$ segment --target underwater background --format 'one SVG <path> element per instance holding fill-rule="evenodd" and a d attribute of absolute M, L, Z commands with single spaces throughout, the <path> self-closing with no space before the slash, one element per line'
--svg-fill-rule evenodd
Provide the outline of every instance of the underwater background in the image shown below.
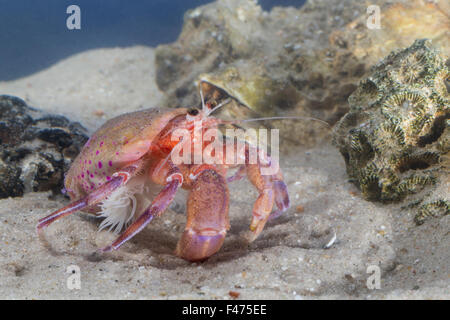
<path fill-rule="evenodd" d="M 0 299 L 337 299 L 450 299 L 450 253 L 448 240 L 450 225 L 450 1 L 446 0 L 305 0 L 130 1 L 0 0 Z M 70 202 L 62 192 L 65 177 L 85 143 L 103 124 L 121 114 L 152 108 L 200 107 L 199 85 L 205 100 L 213 105 L 229 101 L 212 115 L 220 119 L 272 118 L 268 121 L 247 123 L 280 130 L 280 165 L 290 198 L 290 208 L 280 216 L 268 222 L 257 240 L 247 242 L 257 191 L 248 179 L 230 182 L 229 229 L 221 250 L 202 263 L 190 263 L 173 254 L 186 224 L 186 192 L 178 194 L 173 205 L 117 251 L 98 255 L 98 249 L 111 244 L 117 235 L 98 228 L 101 220 L 80 211 L 51 224 L 39 236 L 36 231 L 37 222 Z M 81 8 L 81 30 L 68 30 L 66 8 L 74 3 Z M 81 289 L 72 291 L 67 287 L 68 267 L 75 265 L 81 269 Z M 143 196 L 138 189 L 132 197 Z"/>
<path fill-rule="evenodd" d="M 115 0 L 104 1 L 81 0 L 77 1 L 61 0 L 32 1 L 26 0 L 0 0 L 0 81 L 16 79 L 46 68 L 62 59 L 79 52 L 95 48 L 118 47 L 138 45 L 156 46 L 163 43 L 169 43 L 175 41 L 181 30 L 183 22 L 183 16 L 186 11 L 213 1 L 210 0 L 139 0 L 135 1 Z M 82 21 L 81 30 L 72 31 L 66 28 L 66 8 L 73 4 L 77 5 L 81 8 Z M 258 3 L 266 10 L 270 10 L 274 6 L 301 6 L 305 0 L 263 0 Z"/>

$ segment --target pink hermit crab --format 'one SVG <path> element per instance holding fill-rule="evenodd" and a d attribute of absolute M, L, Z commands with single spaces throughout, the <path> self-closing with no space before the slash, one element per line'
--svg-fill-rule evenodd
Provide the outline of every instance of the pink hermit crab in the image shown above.
<path fill-rule="evenodd" d="M 81 210 L 105 217 L 100 227 L 110 226 L 120 230 L 127 225 L 124 232 L 109 246 L 105 247 L 102 251 L 117 249 L 144 228 L 153 218 L 161 215 L 170 204 L 179 188 L 189 189 L 187 204 L 187 223 L 175 251 L 176 255 L 190 261 L 204 260 L 218 251 L 222 245 L 229 226 L 229 199 L 228 182 L 241 178 L 245 173 L 259 193 L 253 208 L 250 241 L 254 241 L 261 232 L 269 218 L 276 217 L 289 208 L 289 199 L 286 186 L 278 166 L 275 174 L 263 175 L 262 169 L 270 165 L 270 158 L 255 147 L 245 142 L 245 161 L 242 165 L 225 164 L 225 161 L 212 164 L 175 163 L 171 157 L 175 147 L 187 142 L 181 137 L 176 138 L 172 133 L 177 129 L 186 130 L 194 138 L 195 124 L 201 123 L 200 130 L 202 134 L 207 130 L 218 130 L 220 124 L 229 123 L 209 115 L 220 106 L 211 109 L 211 104 L 202 102 L 203 108 L 152 109 L 139 111 L 122 115 L 108 121 L 92 135 L 72 165 L 65 178 L 65 189 L 73 202 L 40 220 L 37 227 L 38 232 L 56 220 Z M 164 186 L 152 200 L 148 190 L 155 185 Z M 249 162 L 249 154 L 256 149 L 258 157 L 256 163 Z M 227 178 L 227 169 L 239 167 L 235 175 Z M 202 141 L 200 153 L 207 147 L 207 143 Z M 198 150 L 193 152 L 189 157 L 193 158 Z M 275 203 L 278 209 L 271 213 Z M 224 152 L 215 156 L 224 157 Z"/>

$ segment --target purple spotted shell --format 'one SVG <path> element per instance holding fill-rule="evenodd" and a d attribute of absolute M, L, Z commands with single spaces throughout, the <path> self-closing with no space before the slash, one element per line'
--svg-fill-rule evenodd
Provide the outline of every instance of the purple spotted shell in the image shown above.
<path fill-rule="evenodd" d="M 155 138 L 168 123 L 170 120 L 179 115 L 186 114 L 187 110 L 183 108 L 168 110 L 154 108 L 125 114 L 109 120 L 94 133 L 85 145 L 78 156 L 74 161 L 66 176 L 65 183 L 65 187 L 68 192 L 73 201 L 74 200 L 84 196 L 102 184 L 110 180 L 113 174 L 131 162 L 136 161 L 145 154 L 148 150 L 140 150 L 136 151 L 135 145 L 139 142 L 145 141 L 146 145 L 150 145 Z"/>

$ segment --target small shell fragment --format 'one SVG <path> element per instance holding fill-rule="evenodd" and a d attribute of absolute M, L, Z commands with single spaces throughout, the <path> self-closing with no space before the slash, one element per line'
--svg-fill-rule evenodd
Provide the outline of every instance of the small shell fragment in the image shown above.
<path fill-rule="evenodd" d="M 329 242 L 325 245 L 324 244 L 324 249 L 327 249 L 331 247 L 335 242 L 337 238 L 336 232 L 335 231 Z"/>

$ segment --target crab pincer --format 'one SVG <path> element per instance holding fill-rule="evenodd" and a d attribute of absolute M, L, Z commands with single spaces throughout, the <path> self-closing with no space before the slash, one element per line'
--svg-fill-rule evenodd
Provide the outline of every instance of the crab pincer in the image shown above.
<path fill-rule="evenodd" d="M 191 189 L 188 196 L 187 205 L 187 222 L 183 233 L 175 251 L 178 256 L 191 261 L 202 260 L 217 252 L 221 247 L 223 243 L 228 229 L 230 228 L 228 215 L 229 207 L 229 191 L 225 179 L 216 170 L 207 168 L 197 173 Z"/>

